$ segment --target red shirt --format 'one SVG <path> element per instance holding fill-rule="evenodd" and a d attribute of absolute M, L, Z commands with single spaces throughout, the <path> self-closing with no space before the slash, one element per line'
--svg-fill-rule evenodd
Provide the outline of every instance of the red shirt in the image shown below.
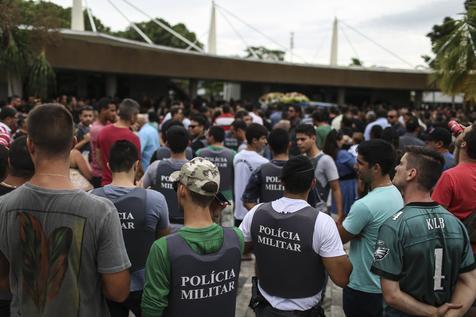
<path fill-rule="evenodd" d="M 441 176 L 435 188 L 431 198 L 446 208 L 458 218 L 462 220 L 469 216 L 472 212 L 476 210 L 476 163 L 461 163 L 456 166 L 445 171 Z"/>
<path fill-rule="evenodd" d="M 110 125 L 103 128 L 100 132 L 97 139 L 97 145 L 100 150 L 101 156 L 101 162 L 103 167 L 103 171 L 101 185 L 103 186 L 111 183 L 112 179 L 111 172 L 107 165 L 109 158 L 109 153 L 111 148 L 114 143 L 120 140 L 125 140 L 129 141 L 135 145 L 138 151 L 140 160 L 141 149 L 139 137 L 132 132 L 127 128 L 119 128 L 113 125 Z"/>

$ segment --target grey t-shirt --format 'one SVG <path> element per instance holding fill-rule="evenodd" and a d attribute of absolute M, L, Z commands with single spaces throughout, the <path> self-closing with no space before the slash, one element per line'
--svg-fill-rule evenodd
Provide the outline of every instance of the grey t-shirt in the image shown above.
<path fill-rule="evenodd" d="M 157 160 L 150 164 L 143 177 L 143 186 L 144 188 L 148 188 L 153 186 L 157 184 L 157 168 L 160 161 L 161 160 Z M 182 165 L 189 161 L 187 160 L 177 160 L 169 158 L 168 159 L 164 159 L 164 160 L 168 160 L 171 162 L 172 166 L 176 166 L 178 171 L 180 169 Z"/>
<path fill-rule="evenodd" d="M 154 190 L 146 189 L 147 191 L 146 199 L 145 220 L 147 228 L 155 233 L 157 229 L 166 229 L 169 225 L 168 207 L 164 196 L 160 193 Z M 130 188 L 108 185 L 102 187 L 107 198 L 113 200 L 121 197 L 130 193 L 135 188 Z M 131 282 L 130 291 L 138 291 L 143 289 L 145 278 L 145 269 L 131 273 Z M 95 189 L 91 192 L 95 195 Z"/>
<path fill-rule="evenodd" d="M 330 181 L 337 180 L 339 179 L 338 171 L 335 163 L 331 156 L 322 153 L 315 157 L 317 158 L 319 155 L 323 155 L 319 160 L 315 170 L 315 175 L 316 179 L 320 182 L 321 186 L 326 187 Z"/>
<path fill-rule="evenodd" d="M 11 314 L 20 316 L 81 316 L 109 316 L 109 312 L 102 290 L 101 274 L 115 273 L 127 270 L 131 265 L 124 245 L 119 217 L 115 207 L 109 200 L 88 194 L 81 190 L 53 190 L 41 188 L 28 183 L 0 198 L 0 250 L 10 263 L 10 289 L 12 293 Z"/>

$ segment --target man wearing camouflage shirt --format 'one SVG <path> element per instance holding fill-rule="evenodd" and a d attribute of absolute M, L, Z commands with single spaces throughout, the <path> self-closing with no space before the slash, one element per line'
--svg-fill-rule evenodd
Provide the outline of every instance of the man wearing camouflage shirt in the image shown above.
<path fill-rule="evenodd" d="M 385 221 L 380 228 L 374 256 L 374 261 L 371 271 L 381 277 L 381 286 L 386 304 L 384 316 L 462 316 L 470 307 L 476 296 L 476 266 L 471 249 L 469 238 L 464 225 L 445 209 L 431 199 L 430 194 L 443 170 L 444 160 L 440 153 L 424 148 L 409 146 L 399 165 L 395 168 L 396 172 L 393 182 L 401 191 L 405 201 L 405 207 Z"/>

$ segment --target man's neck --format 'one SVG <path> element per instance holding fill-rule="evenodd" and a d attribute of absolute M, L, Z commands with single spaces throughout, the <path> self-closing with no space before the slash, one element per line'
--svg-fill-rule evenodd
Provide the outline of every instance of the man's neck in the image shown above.
<path fill-rule="evenodd" d="M 3 181 L 3 183 L 14 187 L 18 187 L 22 185 L 28 181 L 28 179 L 21 177 L 14 176 L 12 175 L 8 175 Z"/>
<path fill-rule="evenodd" d="M 289 159 L 289 157 L 287 153 L 282 153 L 280 154 L 274 154 L 273 156 L 273 160 L 282 161 L 288 161 Z"/>
<path fill-rule="evenodd" d="M 423 191 L 417 186 L 412 184 L 408 184 L 404 190 L 403 189 L 402 194 L 404 201 L 404 203 L 407 204 L 417 202 L 434 202 L 432 201 L 430 192 Z"/>
<path fill-rule="evenodd" d="M 119 119 L 115 124 L 114 122 L 114 126 L 118 128 L 125 128 L 130 129 L 130 123 L 125 121 L 121 119 Z"/>
<path fill-rule="evenodd" d="M 101 124 L 102 125 L 106 125 L 108 122 L 107 118 L 105 117 L 100 116 L 99 115 L 98 120 Z"/>
<path fill-rule="evenodd" d="M 257 148 L 250 144 L 247 144 L 246 150 L 251 151 L 253 151 L 257 153 L 261 152 L 257 149 Z"/>
<path fill-rule="evenodd" d="M 291 193 L 285 191 L 282 196 L 291 199 L 296 199 L 303 200 L 307 201 L 308 196 L 309 192 L 310 191 L 308 191 L 304 193 L 295 194 Z"/>
<path fill-rule="evenodd" d="M 476 160 L 472 159 L 465 153 L 465 149 L 458 149 L 458 151 L 454 153 L 457 153 L 459 157 L 458 158 L 458 163 L 476 163 Z M 457 155 L 454 156 L 457 157 Z"/>
<path fill-rule="evenodd" d="M 76 189 L 75 188 L 70 180 L 69 175 L 69 160 L 59 159 L 49 159 L 39 162 L 35 162 L 35 173 L 31 179 L 30 183 L 36 186 L 49 189 L 66 190 Z"/>
<path fill-rule="evenodd" d="M 212 218 L 211 217 L 209 208 L 205 208 L 198 206 L 194 204 L 191 204 L 183 206 L 184 212 L 184 226 L 192 228 L 204 228 L 209 226 L 213 224 Z"/>
<path fill-rule="evenodd" d="M 171 152 L 171 157 L 169 158 L 176 160 L 187 160 L 185 152 L 179 153 L 175 153 Z"/>
<path fill-rule="evenodd" d="M 209 146 L 214 147 L 215 147 L 219 148 L 224 147 L 224 143 L 222 142 L 217 142 L 209 144 Z"/>
<path fill-rule="evenodd" d="M 309 157 L 310 158 L 314 158 L 320 154 L 321 152 L 317 146 L 315 146 L 311 147 L 311 148 L 307 154 Z"/>
<path fill-rule="evenodd" d="M 134 183 L 134 175 L 133 170 L 129 172 L 112 173 L 112 180 L 111 185 L 119 187 L 132 188 L 136 187 Z"/>
<path fill-rule="evenodd" d="M 385 176 L 378 177 L 373 180 L 371 184 L 371 186 L 372 190 L 379 187 L 383 187 L 392 185 L 389 175 L 385 175 Z"/>

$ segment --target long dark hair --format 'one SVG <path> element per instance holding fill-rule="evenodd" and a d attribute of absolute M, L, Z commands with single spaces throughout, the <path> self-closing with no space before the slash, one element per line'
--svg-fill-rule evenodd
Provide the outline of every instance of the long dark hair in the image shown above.
<path fill-rule="evenodd" d="M 328 155 L 332 157 L 335 161 L 337 157 L 337 154 L 340 148 L 339 147 L 337 141 L 341 140 L 343 136 L 343 134 L 333 129 L 328 134 L 326 138 L 325 143 L 323 148 L 323 152 Z"/>

